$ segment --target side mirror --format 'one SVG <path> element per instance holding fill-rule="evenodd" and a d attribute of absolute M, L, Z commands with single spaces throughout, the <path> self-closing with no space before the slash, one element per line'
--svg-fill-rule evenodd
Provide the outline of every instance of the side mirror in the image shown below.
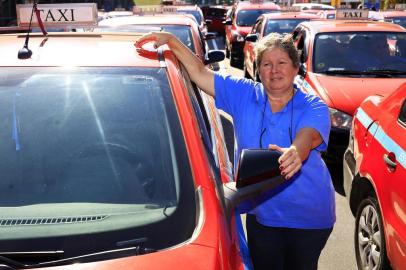
<path fill-rule="evenodd" d="M 278 160 L 281 155 L 279 152 L 266 149 L 244 149 L 242 152 L 238 162 L 235 182 L 231 182 L 223 184 L 223 192 L 225 200 L 226 212 L 229 217 L 237 205 L 244 201 L 255 198 L 262 193 L 272 189 L 278 186 L 284 182 L 284 178 L 281 176 L 281 172 L 279 168 L 279 164 Z"/>
<path fill-rule="evenodd" d="M 226 25 L 232 25 L 232 20 L 230 19 L 225 19 L 227 20 L 223 21 L 223 24 Z"/>
<path fill-rule="evenodd" d="M 301 63 L 299 67 L 298 75 L 303 76 L 301 77 L 305 77 L 307 72 L 306 64 L 305 63 Z"/>
<path fill-rule="evenodd" d="M 252 42 L 256 42 L 258 39 L 258 35 L 256 34 L 248 34 L 245 38 L 246 41 Z"/>
<path fill-rule="evenodd" d="M 207 58 L 205 60 L 205 65 L 211 64 L 216 62 L 220 62 L 224 60 L 225 59 L 225 55 L 224 51 L 218 50 L 210 50 L 207 54 Z"/>

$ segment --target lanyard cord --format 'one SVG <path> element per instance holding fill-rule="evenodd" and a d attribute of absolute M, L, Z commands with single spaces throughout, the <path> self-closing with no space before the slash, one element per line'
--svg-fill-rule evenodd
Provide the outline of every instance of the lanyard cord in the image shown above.
<path fill-rule="evenodd" d="M 261 129 L 259 140 L 259 144 L 260 148 L 263 148 L 262 143 L 262 138 L 264 134 L 266 131 L 266 126 L 265 128 L 263 127 L 264 121 L 265 111 L 268 98 L 266 94 L 266 97 L 264 103 L 262 112 Z M 294 96 L 296 92 L 295 90 L 294 92 L 291 101 L 291 114 L 290 121 L 289 132 L 290 144 L 294 143 L 293 142 L 292 132 L 293 120 L 293 108 Z"/>

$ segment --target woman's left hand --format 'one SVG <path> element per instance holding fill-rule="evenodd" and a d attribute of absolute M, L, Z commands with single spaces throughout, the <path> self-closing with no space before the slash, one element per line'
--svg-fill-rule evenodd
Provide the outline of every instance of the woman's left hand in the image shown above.
<path fill-rule="evenodd" d="M 293 145 L 288 148 L 282 148 L 277 145 L 271 144 L 267 147 L 271 150 L 275 150 L 282 153 L 282 154 L 279 159 L 280 168 L 282 176 L 284 176 L 286 180 L 291 178 L 294 174 L 298 172 L 302 166 L 302 161 L 300 157 L 299 153 L 295 146 Z"/>

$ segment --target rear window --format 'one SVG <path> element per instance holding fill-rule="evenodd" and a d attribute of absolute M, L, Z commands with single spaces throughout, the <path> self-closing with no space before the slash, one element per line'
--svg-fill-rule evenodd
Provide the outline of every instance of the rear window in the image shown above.
<path fill-rule="evenodd" d="M 288 20 L 269 20 L 267 24 L 264 32 L 264 36 L 268 35 L 269 33 L 276 32 L 281 34 L 285 33 L 289 33 L 292 32 L 295 27 L 300 23 L 304 21 L 308 21 L 310 19 L 290 19 Z"/>
<path fill-rule="evenodd" d="M 279 12 L 280 11 L 276 10 L 256 9 L 251 9 L 247 10 L 241 10 L 237 12 L 236 19 L 236 24 L 239 26 L 253 26 L 259 16 L 265 13 Z"/>
<path fill-rule="evenodd" d="M 194 203 L 194 185 L 178 116 L 165 70 L 158 68 L 20 68 L 4 68 L 0 74 L 0 175 L 0 222 L 2 251 L 53 250 L 62 250 L 67 257 L 139 245 L 154 249 L 166 248 L 189 239 L 194 229 L 195 216 Z M 169 231 L 170 233 L 157 235 L 156 231 Z"/>
<path fill-rule="evenodd" d="M 397 24 L 401 26 L 406 28 L 406 16 L 404 17 L 397 17 L 389 18 L 391 17 L 385 18 L 385 22 L 386 21 Z"/>

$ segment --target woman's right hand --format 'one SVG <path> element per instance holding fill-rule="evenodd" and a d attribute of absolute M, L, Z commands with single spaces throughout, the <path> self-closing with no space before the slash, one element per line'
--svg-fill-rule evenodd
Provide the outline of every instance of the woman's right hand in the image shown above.
<path fill-rule="evenodd" d="M 149 41 L 153 41 L 153 46 L 154 48 L 158 48 L 158 47 L 169 43 L 172 38 L 174 38 L 176 37 L 172 34 L 168 32 L 149 32 L 141 37 L 141 38 L 137 40 L 136 44 L 142 44 Z"/>

